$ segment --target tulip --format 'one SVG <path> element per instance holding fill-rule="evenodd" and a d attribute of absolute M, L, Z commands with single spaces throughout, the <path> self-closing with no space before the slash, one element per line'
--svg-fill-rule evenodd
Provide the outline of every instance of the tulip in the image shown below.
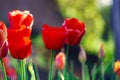
<path fill-rule="evenodd" d="M 4 73 L 4 80 L 8 80 L 7 79 L 6 71 L 4 66 L 3 61 L 2 59 L 7 56 L 8 51 L 8 47 L 7 36 L 7 31 L 6 26 L 1 20 L 0 23 L 0 60 L 2 65 L 2 69 Z"/>
<path fill-rule="evenodd" d="M 61 53 L 58 53 L 55 59 L 55 65 L 58 70 L 62 70 L 64 68 L 65 64 L 65 54 L 63 52 L 59 52 Z"/>
<path fill-rule="evenodd" d="M 67 33 L 65 28 L 63 27 L 52 27 L 46 24 L 44 26 L 43 24 L 42 31 L 42 37 L 45 45 L 47 49 L 56 50 L 60 50 L 63 46 L 65 44 Z"/>
<path fill-rule="evenodd" d="M 51 51 L 50 66 L 48 79 L 51 80 L 52 80 L 52 67 L 54 56 L 54 50 L 60 50 L 64 45 L 66 40 L 67 32 L 65 28 L 63 27 L 53 27 L 46 24 L 44 26 L 43 24 L 42 31 L 42 35 L 43 41 L 47 49 L 50 49 Z"/>
<path fill-rule="evenodd" d="M 32 29 L 33 22 L 34 20 L 33 21 L 33 16 L 34 15 L 30 14 L 30 12 L 26 10 L 24 11 L 16 10 L 12 10 L 14 11 L 9 12 L 8 17 L 9 17 L 10 27 L 8 29 L 8 37 L 9 49 L 12 56 L 13 57 L 20 60 L 21 66 L 21 80 L 26 80 L 25 67 L 25 61 L 26 61 L 25 59 L 30 56 L 32 48 L 32 40 L 31 42 L 30 37 Z"/>
<path fill-rule="evenodd" d="M 8 48 L 7 35 L 7 31 L 6 26 L 1 20 L 0 23 L 0 58 L 2 58 L 6 57 L 6 56 L 8 52 Z"/>
<path fill-rule="evenodd" d="M 82 80 L 83 80 L 87 79 L 85 77 L 85 70 L 84 66 L 85 68 L 85 63 L 87 59 L 87 56 L 85 51 L 83 47 L 81 45 L 80 47 L 80 51 L 78 57 L 79 60 L 81 64 L 82 76 Z"/>
<path fill-rule="evenodd" d="M 85 51 L 83 47 L 81 45 L 80 50 L 78 57 L 79 61 L 84 64 L 86 62 L 87 56 Z"/>
<path fill-rule="evenodd" d="M 62 26 L 66 28 L 67 28 L 68 34 L 66 41 L 66 44 L 74 46 L 74 45 L 78 45 L 80 42 L 86 30 L 84 22 L 82 22 L 78 20 L 75 18 L 71 18 L 69 19 L 65 19 L 63 25 Z"/>
<path fill-rule="evenodd" d="M 66 52 L 66 58 L 65 62 L 66 62 L 65 66 L 64 73 L 65 80 L 68 78 L 66 78 L 67 74 L 66 76 L 67 72 L 68 64 L 67 65 L 68 61 L 68 57 L 69 49 L 69 45 L 73 46 L 78 45 L 79 45 L 80 42 L 86 30 L 84 22 L 82 22 L 75 18 L 69 18 L 71 19 L 68 18 L 66 19 L 65 19 L 62 25 L 62 27 L 65 27 L 66 28 L 68 33 L 66 41 L 66 43 L 68 46 Z"/>
<path fill-rule="evenodd" d="M 8 39 L 10 52 L 12 56 L 13 57 L 17 59 L 21 59 L 22 60 L 28 57 L 29 55 L 30 57 L 32 46 L 32 40 L 31 42 L 30 37 L 32 29 L 31 27 L 33 23 L 33 18 L 32 13 L 31 15 L 29 11 L 23 11 L 16 10 L 9 12 L 8 17 L 9 17 L 10 27 L 9 29 L 8 27 Z"/>
<path fill-rule="evenodd" d="M 102 42 L 98 55 L 99 60 L 100 59 L 104 59 L 105 55 L 104 48 L 104 44 Z"/>
<path fill-rule="evenodd" d="M 100 49 L 98 53 L 98 55 L 100 66 L 101 76 L 102 80 L 104 80 L 104 68 L 103 61 L 105 57 L 104 46 L 103 42 L 100 47 Z"/>
<path fill-rule="evenodd" d="M 57 76 L 58 80 L 64 80 L 64 77 L 61 71 L 62 70 L 64 69 L 65 63 L 65 53 L 64 52 L 60 52 L 56 55 L 55 60 L 55 66 L 58 70 L 58 78 Z"/>
<path fill-rule="evenodd" d="M 17 74 L 14 68 L 10 67 L 12 68 L 7 68 L 6 70 L 8 77 L 12 80 L 17 80 Z"/>
<path fill-rule="evenodd" d="M 120 61 L 119 60 L 115 62 L 114 65 L 114 71 L 119 77 L 120 75 Z"/>
<path fill-rule="evenodd" d="M 7 55 L 6 57 L 2 59 L 2 60 L 4 64 L 4 66 L 6 70 L 7 76 L 12 80 L 17 80 L 17 74 L 14 68 L 12 68 L 11 64 L 10 59 Z"/>

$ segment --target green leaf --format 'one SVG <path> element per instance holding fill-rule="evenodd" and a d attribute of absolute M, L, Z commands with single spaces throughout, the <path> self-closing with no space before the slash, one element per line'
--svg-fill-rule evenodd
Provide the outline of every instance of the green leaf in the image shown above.
<path fill-rule="evenodd" d="M 92 80 L 95 80 L 97 74 L 99 70 L 97 68 L 97 64 L 94 64 L 94 65 L 91 72 L 92 78 Z"/>
<path fill-rule="evenodd" d="M 84 68 L 85 80 L 90 80 L 90 77 L 88 67 L 87 65 L 84 65 Z"/>

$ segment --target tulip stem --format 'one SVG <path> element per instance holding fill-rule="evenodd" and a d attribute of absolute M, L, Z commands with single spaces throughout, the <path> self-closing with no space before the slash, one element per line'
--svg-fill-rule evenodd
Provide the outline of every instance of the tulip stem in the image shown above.
<path fill-rule="evenodd" d="M 102 80 L 104 80 L 104 71 L 103 68 L 104 70 L 103 66 L 103 62 L 101 62 L 101 74 Z"/>
<path fill-rule="evenodd" d="M 65 61 L 66 65 L 65 63 L 64 74 L 64 80 L 67 80 L 67 75 L 68 63 L 68 56 L 69 50 L 69 46 L 68 44 L 66 51 L 66 57 Z"/>
<path fill-rule="evenodd" d="M 49 74 L 49 80 L 52 80 L 52 70 L 53 64 L 54 54 L 54 50 L 52 50 L 51 53 L 50 61 Z"/>
<path fill-rule="evenodd" d="M 81 65 L 82 69 L 82 80 L 85 80 L 85 76 L 84 65 L 85 65 L 84 62 L 81 64 L 82 66 Z"/>
<path fill-rule="evenodd" d="M 20 60 L 21 70 L 21 80 L 26 80 L 26 64 L 25 66 L 26 62 L 26 59 L 22 60 Z"/>
<path fill-rule="evenodd" d="M 4 80 L 7 80 L 6 69 L 5 71 L 4 62 L 3 64 L 2 57 L 0 60 L 2 65 L 2 69 L 4 73 Z"/>
<path fill-rule="evenodd" d="M 59 70 L 58 69 L 57 76 L 57 80 L 64 80 L 64 78 L 62 72 Z"/>

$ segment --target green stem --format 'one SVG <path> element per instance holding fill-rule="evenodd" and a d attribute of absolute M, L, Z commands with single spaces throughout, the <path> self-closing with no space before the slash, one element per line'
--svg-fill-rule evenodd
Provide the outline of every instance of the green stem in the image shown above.
<path fill-rule="evenodd" d="M 104 70 L 103 63 L 103 62 L 101 62 L 101 76 L 102 80 L 104 80 L 104 71 L 103 68 Z"/>
<path fill-rule="evenodd" d="M 6 70 L 5 69 L 4 64 L 1 58 L 0 60 L 2 65 L 2 69 L 4 73 L 4 80 L 7 80 Z"/>
<path fill-rule="evenodd" d="M 63 74 L 62 74 L 60 70 L 58 70 L 57 75 L 57 80 L 64 80 Z"/>
<path fill-rule="evenodd" d="M 72 80 L 74 80 L 74 72 L 73 61 L 71 61 L 71 71 L 72 77 L 71 75 Z"/>
<path fill-rule="evenodd" d="M 67 80 L 67 76 L 68 66 L 68 57 L 69 49 L 69 45 L 67 46 L 66 55 L 66 60 L 65 61 L 66 65 L 65 63 L 64 74 L 64 80 Z"/>
<path fill-rule="evenodd" d="M 29 65 L 28 66 L 29 71 L 31 75 L 31 80 L 36 80 L 35 72 L 34 72 L 32 60 L 31 58 Z M 39 80 L 41 79 L 36 79 Z"/>
<path fill-rule="evenodd" d="M 26 59 L 22 60 L 20 60 L 21 70 L 21 80 L 26 80 L 26 64 L 25 66 L 26 62 Z"/>
<path fill-rule="evenodd" d="M 40 80 L 39 71 L 38 73 L 38 68 L 35 64 L 34 66 L 35 66 L 34 70 L 35 68 L 36 80 Z"/>
<path fill-rule="evenodd" d="M 84 63 L 82 63 L 82 80 L 85 80 L 85 76 L 84 69 Z"/>
<path fill-rule="evenodd" d="M 57 74 L 57 80 L 60 80 L 61 75 L 60 77 L 60 71 L 58 71 Z"/>
<path fill-rule="evenodd" d="M 51 53 L 50 63 L 49 72 L 49 80 L 52 80 L 52 70 L 53 64 L 54 54 L 54 50 L 52 50 Z"/>

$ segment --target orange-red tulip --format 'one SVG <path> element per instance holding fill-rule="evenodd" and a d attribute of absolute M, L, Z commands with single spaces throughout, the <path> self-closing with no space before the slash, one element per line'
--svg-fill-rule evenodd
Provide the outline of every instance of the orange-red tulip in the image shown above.
<path fill-rule="evenodd" d="M 9 12 L 8 17 L 9 15 L 10 27 L 9 29 L 8 27 L 8 39 L 10 52 L 13 57 L 17 59 L 22 59 L 26 58 L 31 54 L 32 42 L 30 39 L 31 32 L 32 30 L 31 26 L 32 26 L 34 20 L 33 19 L 32 13 L 31 15 L 29 11 L 22 11 L 16 10 L 14 11 Z"/>

